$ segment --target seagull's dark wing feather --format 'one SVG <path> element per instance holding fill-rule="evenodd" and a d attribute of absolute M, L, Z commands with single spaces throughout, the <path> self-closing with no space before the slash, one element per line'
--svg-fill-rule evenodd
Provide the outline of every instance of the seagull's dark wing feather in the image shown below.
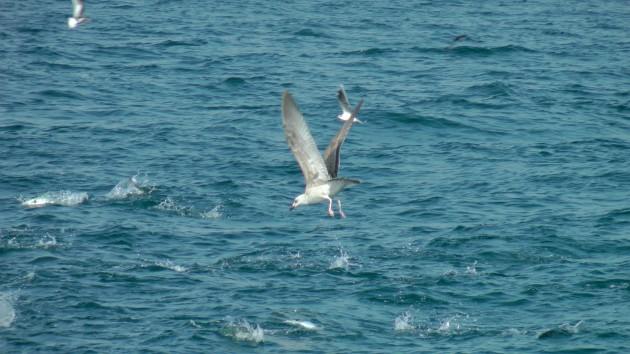
<path fill-rule="evenodd" d="M 340 164 L 340 149 L 348 134 L 354 122 L 354 119 L 357 115 L 363 103 L 363 99 L 357 104 L 357 105 L 352 113 L 351 117 L 344 123 L 338 132 L 329 144 L 323 155 L 324 159 L 329 175 L 333 178 L 337 177 Z"/>

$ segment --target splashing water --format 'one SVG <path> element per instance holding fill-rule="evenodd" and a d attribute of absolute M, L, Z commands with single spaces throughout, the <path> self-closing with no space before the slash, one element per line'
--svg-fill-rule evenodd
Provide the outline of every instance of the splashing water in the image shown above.
<path fill-rule="evenodd" d="M 149 182 L 148 178 L 145 174 L 141 175 L 139 174 L 122 180 L 106 194 L 106 199 L 123 199 L 127 198 L 131 196 L 139 196 L 143 195 L 148 194 L 153 191 L 154 187 Z"/>
<path fill-rule="evenodd" d="M 166 260 L 162 261 L 158 261 L 154 264 L 160 267 L 175 271 L 176 272 L 186 272 L 188 269 L 186 267 L 175 264 L 170 260 Z"/>
<path fill-rule="evenodd" d="M 477 275 L 476 264 L 477 266 L 477 261 L 475 260 L 472 265 L 468 266 L 467 267 L 466 273 L 469 275 Z"/>
<path fill-rule="evenodd" d="M 347 271 L 349 268 L 351 264 L 349 260 L 350 260 L 350 258 L 347 252 L 341 248 L 340 247 L 340 252 L 339 256 L 335 257 L 330 264 L 329 269 L 343 269 Z"/>
<path fill-rule="evenodd" d="M 22 206 L 29 208 L 38 208 L 52 205 L 69 206 L 74 206 L 85 202 L 89 199 L 89 195 L 85 192 L 61 191 L 50 191 L 52 192 L 47 192 L 37 197 L 22 201 Z"/>
<path fill-rule="evenodd" d="M 9 328 L 16 318 L 16 314 L 13 305 L 14 300 L 14 296 L 6 293 L 0 293 L 0 328 Z"/>
<path fill-rule="evenodd" d="M 38 248 L 49 248 L 54 247 L 58 245 L 58 243 L 55 237 L 48 234 L 47 234 L 39 240 L 37 244 Z"/>
<path fill-rule="evenodd" d="M 538 339 L 542 339 L 558 337 L 565 337 L 570 336 L 579 332 L 579 327 L 582 325 L 583 321 L 581 320 L 574 325 L 568 323 L 564 323 L 560 325 L 556 328 L 545 330 L 538 334 L 537 337 Z"/>
<path fill-rule="evenodd" d="M 260 343 L 264 341 L 264 331 L 257 323 L 254 328 L 246 319 L 242 319 L 237 321 L 230 320 L 230 321 L 222 330 L 223 334 L 236 340 L 241 341 L 246 341 L 251 342 L 256 344 Z"/>
<path fill-rule="evenodd" d="M 206 219 L 216 219 L 221 218 L 223 214 L 221 210 L 222 210 L 222 205 L 218 204 L 220 205 L 215 206 L 212 210 L 206 212 L 200 213 L 201 218 Z"/>
<path fill-rule="evenodd" d="M 407 311 L 401 314 L 402 315 L 397 316 L 394 322 L 394 327 L 395 331 L 399 331 L 401 332 L 406 331 L 410 331 L 415 329 L 415 326 L 413 324 L 413 318 L 411 314 Z"/>

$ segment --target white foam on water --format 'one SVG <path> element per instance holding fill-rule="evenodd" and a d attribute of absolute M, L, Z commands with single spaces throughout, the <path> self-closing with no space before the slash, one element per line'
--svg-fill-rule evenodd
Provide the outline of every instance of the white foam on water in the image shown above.
<path fill-rule="evenodd" d="M 469 331 L 474 330 L 469 322 L 475 322 L 475 319 L 471 319 L 469 315 L 465 314 L 456 314 L 439 320 L 428 326 L 426 330 L 426 334 L 431 335 L 458 335 Z"/>
<path fill-rule="evenodd" d="M 184 206 L 177 204 L 171 197 L 167 197 L 154 208 L 161 210 L 175 213 L 181 216 L 192 216 L 192 208 L 190 207 Z"/>
<path fill-rule="evenodd" d="M 151 193 L 155 187 L 150 184 L 147 174 L 138 174 L 131 177 L 121 180 L 111 191 L 106 194 L 106 198 L 111 199 L 124 199 L 133 196 L 139 196 Z"/>
<path fill-rule="evenodd" d="M 257 324 L 254 326 L 250 324 L 247 320 L 243 319 L 235 321 L 231 320 L 223 329 L 223 333 L 227 336 L 232 338 L 238 341 L 244 341 L 251 342 L 256 344 L 260 343 L 264 341 L 264 332 L 262 328 Z"/>
<path fill-rule="evenodd" d="M 13 304 L 15 300 L 15 296 L 5 293 L 0 292 L 0 328 L 6 328 L 10 327 L 16 318 L 16 313 Z"/>
<path fill-rule="evenodd" d="M 514 336 L 525 335 L 529 332 L 526 330 L 522 330 L 515 328 L 509 328 L 505 330 L 502 333 L 503 336 Z"/>
<path fill-rule="evenodd" d="M 23 206 L 29 208 L 38 208 L 52 205 L 65 206 L 74 206 L 85 202 L 90 198 L 87 192 L 77 192 L 65 190 L 61 191 L 53 191 L 47 192 L 37 197 L 20 201 Z"/>
<path fill-rule="evenodd" d="M 472 265 L 468 266 L 467 267 L 466 274 L 471 275 L 477 275 L 476 264 L 477 266 L 477 261 L 475 260 Z"/>
<path fill-rule="evenodd" d="M 156 265 L 160 267 L 175 271 L 176 272 L 186 272 L 188 269 L 186 267 L 178 265 L 174 263 L 170 260 L 164 260 L 162 261 L 156 261 L 155 264 Z"/>
<path fill-rule="evenodd" d="M 313 323 L 309 321 L 299 320 L 285 320 L 284 323 L 309 331 L 315 331 L 319 329 L 319 327 Z"/>
<path fill-rule="evenodd" d="M 399 332 L 410 331 L 414 330 L 416 328 L 413 324 L 413 317 L 407 310 L 400 315 L 395 318 L 394 323 L 394 330 Z"/>
<path fill-rule="evenodd" d="M 45 248 L 45 249 L 58 246 L 58 244 L 57 239 L 49 234 L 45 234 L 42 238 L 38 240 L 37 247 L 38 248 Z"/>
<path fill-rule="evenodd" d="M 204 219 L 218 219 L 222 217 L 223 215 L 223 211 L 222 213 L 223 205 L 219 204 L 209 211 L 204 212 L 200 213 L 200 217 Z"/>
<path fill-rule="evenodd" d="M 443 332 L 449 332 L 453 330 L 458 330 L 460 329 L 460 325 L 458 322 L 454 322 L 455 318 L 448 318 L 443 321 L 440 325 L 438 329 L 438 331 Z"/>

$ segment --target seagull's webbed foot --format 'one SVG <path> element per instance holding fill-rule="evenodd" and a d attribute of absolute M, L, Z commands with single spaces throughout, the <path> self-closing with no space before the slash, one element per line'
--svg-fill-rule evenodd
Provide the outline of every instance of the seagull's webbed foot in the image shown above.
<path fill-rule="evenodd" d="M 332 208 L 332 206 L 333 200 L 330 198 L 326 198 L 329 200 L 328 215 L 328 216 L 333 217 L 334 217 L 334 212 Z"/>
<path fill-rule="evenodd" d="M 341 205 L 341 202 L 338 198 L 337 202 L 338 206 L 339 214 L 341 218 L 346 218 L 346 214 L 342 211 Z"/>

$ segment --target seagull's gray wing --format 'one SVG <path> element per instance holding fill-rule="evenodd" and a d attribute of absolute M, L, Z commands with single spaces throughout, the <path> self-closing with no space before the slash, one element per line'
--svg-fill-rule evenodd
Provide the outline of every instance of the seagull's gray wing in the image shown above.
<path fill-rule="evenodd" d="M 329 144 L 323 155 L 329 175 L 333 178 L 336 178 L 338 173 L 340 162 L 340 150 L 342 145 L 348 134 L 363 103 L 363 99 L 362 99 L 357 105 L 352 113 L 351 117 L 344 123 L 336 135 Z"/>
<path fill-rule="evenodd" d="M 304 119 L 290 93 L 285 90 L 282 100 L 282 111 L 283 125 L 287 142 L 297 161 L 301 169 L 305 179 L 306 186 L 318 185 L 327 182 L 330 178 L 323 159 L 319 151 Z"/>
<path fill-rule="evenodd" d="M 340 87 L 338 91 L 337 92 L 337 97 L 340 107 L 344 113 L 350 113 L 352 110 L 344 88 L 341 84 Z"/>
<path fill-rule="evenodd" d="M 82 0 L 72 0 L 73 8 L 73 17 L 75 18 L 79 18 L 83 17 L 84 5 L 84 1 Z"/>

